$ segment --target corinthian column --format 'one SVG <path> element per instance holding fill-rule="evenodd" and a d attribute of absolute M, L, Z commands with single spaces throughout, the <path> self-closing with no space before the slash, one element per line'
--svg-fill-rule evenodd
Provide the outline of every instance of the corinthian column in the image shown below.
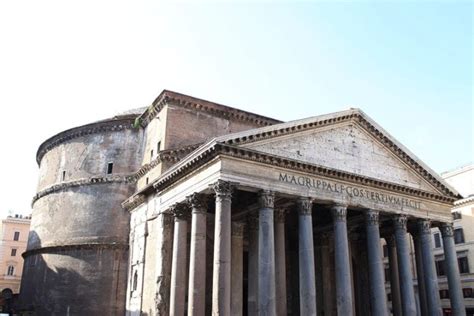
<path fill-rule="evenodd" d="M 398 269 L 398 263 L 396 246 L 396 242 L 394 237 L 395 236 L 391 235 L 386 237 L 385 238 L 388 250 L 388 255 L 390 275 L 390 285 L 392 300 L 392 310 L 394 316 L 402 316 L 401 300 L 399 272 Z"/>
<path fill-rule="evenodd" d="M 184 315 L 185 309 L 186 274 L 187 258 L 187 220 L 189 217 L 189 210 L 184 204 L 176 204 L 171 209 L 175 217 L 174 231 L 173 252 L 172 260 L 171 283 L 170 306 L 170 315 L 175 316 Z"/>
<path fill-rule="evenodd" d="M 334 241 L 336 284 L 336 293 L 337 309 L 338 315 L 353 316 L 351 272 L 349 252 L 348 244 L 347 227 L 346 214 L 347 216 L 347 207 L 343 205 L 336 205 L 332 207 L 332 212 L 334 224 Z"/>
<path fill-rule="evenodd" d="M 379 211 L 369 210 L 366 213 L 366 224 L 367 244 L 369 271 L 371 307 L 372 315 L 387 315 L 388 311 L 386 297 L 384 277 L 384 270 L 380 243 L 379 220 Z"/>
<path fill-rule="evenodd" d="M 395 238 L 396 240 L 397 254 L 400 282 L 400 289 L 402 305 L 402 310 L 403 316 L 416 316 L 416 306 L 413 283 L 413 277 L 410 265 L 410 255 L 409 246 L 407 238 L 407 215 L 399 215 L 394 218 Z"/>
<path fill-rule="evenodd" d="M 248 295 L 247 299 L 248 305 L 248 316 L 256 316 L 258 313 L 258 213 L 256 214 L 251 214 L 248 218 Z"/>
<path fill-rule="evenodd" d="M 273 215 L 274 201 L 274 193 L 269 191 L 262 191 L 259 195 L 260 210 L 259 211 L 259 261 L 259 296 L 259 315 L 276 315 L 275 292 L 275 278 L 274 227 L 274 219 Z"/>
<path fill-rule="evenodd" d="M 231 293 L 231 195 L 232 189 L 230 183 L 219 180 L 211 186 L 216 193 L 215 218 L 214 252 L 212 302 L 212 315 L 230 315 Z"/>
<path fill-rule="evenodd" d="M 299 248 L 299 259 L 300 303 L 300 315 L 316 315 L 316 300 L 315 277 L 314 253 L 312 220 L 312 201 L 308 198 L 299 198 L 297 204 L 298 208 Z"/>
<path fill-rule="evenodd" d="M 465 310 L 462 290 L 461 289 L 461 284 L 456 252 L 453 235 L 454 236 L 452 223 L 443 223 L 440 228 L 443 238 L 443 243 L 445 259 L 445 263 L 448 281 L 451 306 L 452 310 L 453 316 L 465 316 Z"/>
<path fill-rule="evenodd" d="M 285 256 L 286 258 L 285 247 L 285 209 L 276 209 L 274 215 L 275 213 L 275 254 L 276 278 L 275 282 L 276 288 L 276 314 L 279 316 L 287 316 L 287 305 L 286 282 L 286 263 Z"/>
<path fill-rule="evenodd" d="M 418 219 L 417 223 L 419 236 L 421 241 L 424 270 L 424 279 L 427 302 L 428 310 L 428 315 L 442 315 L 437 276 L 432 247 L 431 232 L 431 224 L 429 220 L 422 219 Z"/>
<path fill-rule="evenodd" d="M 242 316 L 243 312 L 243 245 L 244 223 L 232 223 L 232 243 L 231 250 L 232 254 L 231 273 L 231 312 L 232 316 Z"/>
<path fill-rule="evenodd" d="M 187 199 L 192 208 L 191 246 L 190 253 L 189 279 L 188 296 L 188 315 L 199 316 L 204 316 L 205 312 L 206 266 L 206 255 L 202 255 L 206 253 L 206 224 L 207 220 L 206 216 L 207 210 L 207 206 L 206 197 L 201 194 L 195 193 L 187 198 Z"/>
<path fill-rule="evenodd" d="M 424 269 L 422 249 L 421 239 L 419 235 L 418 231 L 410 231 L 413 238 L 415 251 L 416 270 L 417 274 L 418 286 L 418 292 L 420 304 L 420 310 L 421 316 L 429 316 L 424 278 Z"/>

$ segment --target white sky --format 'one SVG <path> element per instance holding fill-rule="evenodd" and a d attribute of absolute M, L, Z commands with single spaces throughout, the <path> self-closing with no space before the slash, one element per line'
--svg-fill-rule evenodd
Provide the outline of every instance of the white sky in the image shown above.
<path fill-rule="evenodd" d="M 0 129 L 2 144 L 0 170 L 2 175 L 0 217 L 8 212 L 28 214 L 37 181 L 36 149 L 45 139 L 68 128 L 111 116 L 127 109 L 149 105 L 164 88 L 284 120 L 290 120 L 337 111 L 355 106 L 363 110 L 435 170 L 439 172 L 473 161 L 472 94 L 472 10 L 472 4 L 459 1 L 459 7 L 417 6 L 413 4 L 374 6 L 367 2 L 330 5 L 328 1 L 320 5 L 280 3 L 276 5 L 246 2 L 237 6 L 208 3 L 204 5 L 164 5 L 154 1 L 46 1 L 1 1 L 0 6 L 0 112 L 3 119 Z"/>

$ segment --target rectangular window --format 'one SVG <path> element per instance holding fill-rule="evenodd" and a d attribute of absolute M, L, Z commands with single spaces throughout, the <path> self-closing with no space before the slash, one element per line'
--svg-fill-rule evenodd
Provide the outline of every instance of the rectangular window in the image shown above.
<path fill-rule="evenodd" d="M 383 245 L 383 255 L 384 257 L 388 257 L 388 247 L 385 243 L 385 245 Z"/>
<path fill-rule="evenodd" d="M 13 248 L 12 250 L 11 248 L 11 256 L 16 256 L 17 249 Z"/>
<path fill-rule="evenodd" d="M 62 178 L 61 176 L 62 181 L 65 181 L 66 177 L 66 171 L 62 171 Z"/>
<path fill-rule="evenodd" d="M 107 174 L 112 174 L 113 170 L 113 163 L 111 162 L 109 162 L 107 166 Z"/>
<path fill-rule="evenodd" d="M 12 240 L 17 241 L 19 240 L 20 232 L 14 232 L 14 239 Z"/>
<path fill-rule="evenodd" d="M 462 219 L 462 216 L 461 212 L 453 212 L 452 214 L 453 220 Z"/>
<path fill-rule="evenodd" d="M 469 269 L 468 258 L 466 257 L 460 257 L 459 259 L 458 257 L 458 261 L 459 271 L 461 273 L 469 273 Z"/>
<path fill-rule="evenodd" d="M 465 243 L 464 242 L 464 237 L 463 230 L 462 228 L 458 228 L 454 230 L 454 238 L 455 244 Z"/>
<path fill-rule="evenodd" d="M 440 295 L 440 298 L 443 299 L 449 299 L 449 291 L 446 289 L 441 290 L 439 291 Z"/>
<path fill-rule="evenodd" d="M 158 153 L 161 149 L 161 142 L 160 140 L 157 144 L 157 151 Z"/>
<path fill-rule="evenodd" d="M 474 298 L 474 292 L 472 288 L 463 288 L 463 297 L 466 298 Z"/>
<path fill-rule="evenodd" d="M 441 246 L 441 241 L 440 234 L 438 233 L 436 233 L 434 234 L 435 248 L 440 248 Z"/>
<path fill-rule="evenodd" d="M 436 266 L 437 274 L 438 276 L 442 276 L 446 275 L 445 271 L 444 260 L 437 260 L 436 262 Z"/>

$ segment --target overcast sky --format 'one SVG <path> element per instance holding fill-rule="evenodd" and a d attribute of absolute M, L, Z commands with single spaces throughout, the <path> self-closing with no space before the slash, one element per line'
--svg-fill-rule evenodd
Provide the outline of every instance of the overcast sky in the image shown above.
<path fill-rule="evenodd" d="M 156 1 L 26 1 L 0 0 L 0 108 L 2 120 L 0 132 L 2 142 L 0 160 L 1 183 L 0 216 L 8 213 L 29 213 L 37 182 L 36 149 L 45 139 L 63 130 L 110 116 L 131 108 L 148 106 L 164 88 L 287 121 L 354 107 L 359 107 L 438 173 L 473 161 L 473 5 L 471 1 L 367 1 L 254 3 L 247 1 L 238 3 L 208 2 L 199 5 L 182 2 L 178 4 L 160 4 Z"/>

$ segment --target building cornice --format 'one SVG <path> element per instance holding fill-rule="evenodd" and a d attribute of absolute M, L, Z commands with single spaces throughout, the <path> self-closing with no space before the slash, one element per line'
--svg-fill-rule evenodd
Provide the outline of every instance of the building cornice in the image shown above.
<path fill-rule="evenodd" d="M 459 207 L 471 204 L 472 202 L 474 205 L 474 196 L 469 196 L 463 199 L 458 200 L 454 202 L 454 207 Z"/>
<path fill-rule="evenodd" d="M 250 122 L 258 126 L 266 126 L 274 124 L 281 123 L 281 121 L 270 118 L 216 103 L 200 99 L 182 94 L 167 90 L 163 90 L 163 91 L 143 114 L 139 116 L 140 123 L 142 127 L 146 127 L 151 120 L 168 104 L 199 111 L 208 113 L 214 116 L 220 117 L 231 120 L 235 120 L 247 122 Z"/>
<path fill-rule="evenodd" d="M 194 155 L 190 155 L 187 160 L 183 162 L 165 174 L 154 182 L 153 186 L 156 190 L 160 191 L 164 189 L 217 156 L 226 156 L 283 168 L 307 173 L 359 184 L 376 188 L 420 197 L 421 198 L 443 203 L 452 204 L 456 198 L 437 194 L 393 183 L 383 181 L 343 171 L 304 162 L 288 158 L 273 155 L 245 148 L 219 143 L 210 143 L 207 148 L 203 148 Z"/>
<path fill-rule="evenodd" d="M 134 183 L 134 174 L 118 176 L 118 175 L 113 176 L 93 177 L 55 184 L 45 189 L 40 191 L 33 197 L 31 205 L 33 206 L 37 200 L 41 198 L 50 194 L 65 191 L 71 188 L 90 185 L 104 184 L 113 183 Z"/>
<path fill-rule="evenodd" d="M 79 137 L 100 133 L 120 131 L 122 130 L 134 128 L 134 121 L 137 116 L 135 115 L 128 115 L 119 118 L 101 121 L 84 125 L 67 130 L 57 134 L 44 141 L 39 147 L 36 156 L 37 163 L 40 165 L 41 160 L 46 153 L 52 149 L 66 142 Z"/>

